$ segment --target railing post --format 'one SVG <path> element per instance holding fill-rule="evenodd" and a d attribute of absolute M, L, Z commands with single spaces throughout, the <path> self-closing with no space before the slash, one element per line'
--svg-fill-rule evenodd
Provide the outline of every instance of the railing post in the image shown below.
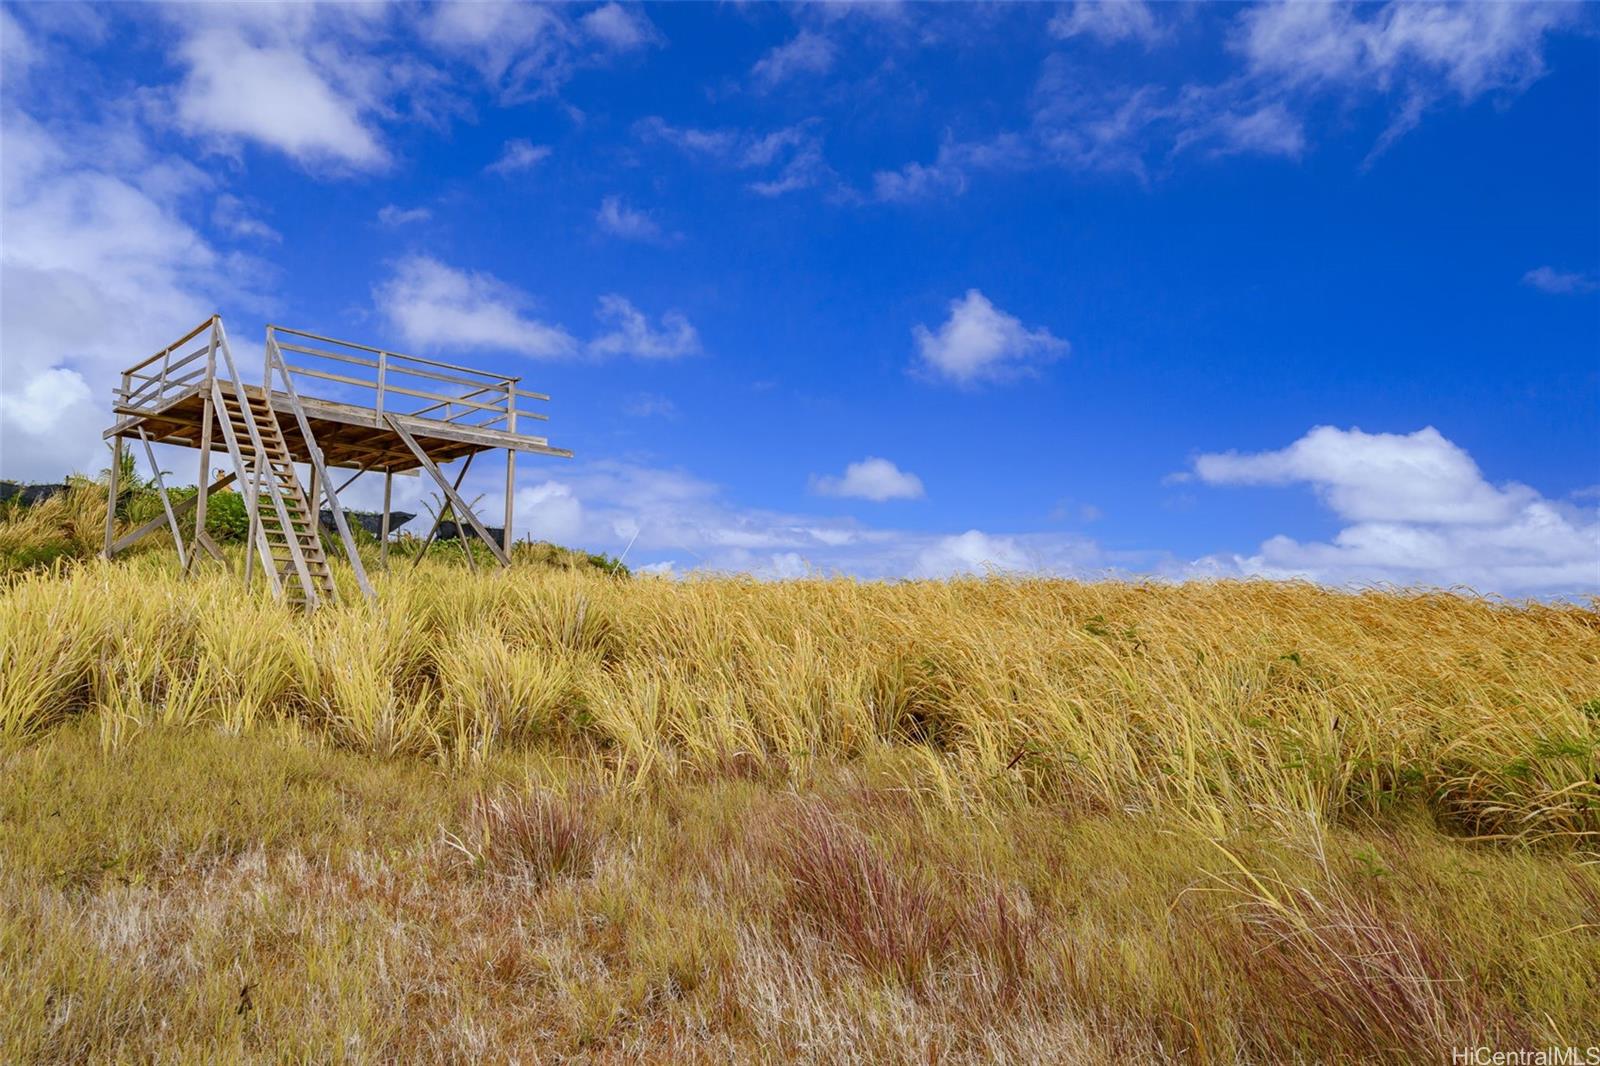
<path fill-rule="evenodd" d="M 376 411 L 380 421 L 384 413 L 385 407 L 385 389 L 388 355 L 387 351 L 380 351 L 378 356 L 376 402 Z"/>

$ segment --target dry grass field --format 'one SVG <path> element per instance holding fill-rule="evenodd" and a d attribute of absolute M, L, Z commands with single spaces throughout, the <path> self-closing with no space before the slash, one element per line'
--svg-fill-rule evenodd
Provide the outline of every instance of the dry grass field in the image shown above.
<path fill-rule="evenodd" d="M 13 571 L 0 592 L 0 1061 L 1084 1061 L 1126 1056 L 1200 1062 L 1449 1061 L 1452 1046 L 1600 1045 L 1600 614 L 1586 607 L 1505 604 L 1447 594 L 1337 593 L 1306 585 L 1086 583 L 998 578 L 932 583 L 665 581 L 533 566 L 484 573 L 438 558 L 379 577 L 379 599 L 299 616 L 211 569 L 187 581 L 159 547 L 125 559 Z M 0 551 L 38 533 L 13 515 Z M 97 526 L 66 507 L 47 522 Z"/>

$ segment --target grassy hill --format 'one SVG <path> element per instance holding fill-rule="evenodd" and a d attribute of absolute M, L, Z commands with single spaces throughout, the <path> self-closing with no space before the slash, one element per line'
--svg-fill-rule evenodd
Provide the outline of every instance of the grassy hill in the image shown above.
<path fill-rule="evenodd" d="M 187 582 L 159 545 L 125 560 L 17 570 L 0 587 L 0 1020 L 0 1060 L 624 1060 L 1076 1061 L 1133 1055 L 1190 1061 L 1446 1061 L 1451 1049 L 1600 1043 L 1600 617 L 1592 609 L 1261 583 L 1165 585 L 998 579 L 903 583 L 622 580 L 603 569 L 523 563 L 506 572 L 468 571 L 453 551 L 378 577 L 379 600 L 300 615 L 246 591 L 214 565 Z"/>

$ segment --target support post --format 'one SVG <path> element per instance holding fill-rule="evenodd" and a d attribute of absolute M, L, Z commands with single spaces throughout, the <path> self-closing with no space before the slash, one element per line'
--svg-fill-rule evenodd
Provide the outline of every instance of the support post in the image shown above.
<path fill-rule="evenodd" d="M 380 546 L 379 563 L 381 569 L 387 570 L 387 560 L 389 548 L 390 526 L 390 517 L 393 471 L 385 466 L 384 477 L 383 510 L 380 527 Z"/>
<path fill-rule="evenodd" d="M 309 500 L 311 515 L 312 530 L 319 540 L 321 536 L 321 521 L 320 514 L 322 507 L 319 491 L 321 487 L 319 475 L 320 464 L 314 461 L 309 464 Z M 308 442 L 308 453 L 316 448 L 315 443 Z"/>
<path fill-rule="evenodd" d="M 113 541 L 115 530 L 115 516 L 118 499 L 120 473 L 123 451 L 123 439 L 120 434 L 113 437 L 112 457 L 108 481 L 108 500 L 103 557 L 108 559 L 112 557 Z"/>
<path fill-rule="evenodd" d="M 503 540 L 503 549 L 508 559 L 511 553 L 513 541 L 513 528 L 516 449 L 506 448 L 506 477 Z M 507 379 L 507 432 L 516 433 L 515 385 L 521 379 Z"/>
<path fill-rule="evenodd" d="M 193 546 L 188 562 L 196 558 L 206 536 L 207 509 L 209 492 L 212 421 L 212 403 L 208 394 L 203 401 L 203 413 L 200 444 L 199 473 L 196 484 L 197 490 L 195 513 L 195 532 Z M 189 568 L 186 561 L 185 572 Z"/>
<path fill-rule="evenodd" d="M 138 432 L 145 448 L 170 530 L 172 534 L 181 569 L 186 572 L 188 563 L 182 532 L 173 510 L 155 454 L 147 433 L 141 425 Z"/>

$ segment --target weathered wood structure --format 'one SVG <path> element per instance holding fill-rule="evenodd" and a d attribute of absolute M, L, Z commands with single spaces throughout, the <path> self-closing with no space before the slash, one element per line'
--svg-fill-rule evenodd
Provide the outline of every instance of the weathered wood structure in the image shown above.
<path fill-rule="evenodd" d="M 164 526 L 170 529 L 186 573 L 202 552 L 227 563 L 205 529 L 208 494 L 237 483 L 250 520 L 243 575 L 248 584 L 259 564 L 275 596 L 315 607 L 338 597 L 318 532 L 317 514 L 326 504 L 363 595 L 374 596 L 338 495 L 361 473 L 380 472 L 385 476 L 381 561 L 386 565 L 392 480 L 395 475 L 425 473 L 435 481 L 449 510 L 481 539 L 502 566 L 510 562 L 516 453 L 569 457 L 572 453 L 518 427 L 548 418 L 528 405 L 550 397 L 519 388 L 521 379 L 271 325 L 267 327 L 260 383 L 243 380 L 219 316 L 213 316 L 167 347 L 123 372 L 114 403 L 115 423 L 103 433 L 113 444 L 111 496 L 115 500 L 125 441 L 138 439 L 151 463 L 164 514 L 116 539 L 113 508 L 108 509 L 105 550 L 108 558 Z M 459 491 L 475 455 L 504 449 L 506 502 L 502 540 L 494 539 Z M 155 459 L 154 443 L 199 449 L 196 496 L 174 507 Z M 225 452 L 232 470 L 212 481 L 212 451 Z M 453 484 L 440 467 L 457 459 L 464 461 Z M 297 466 L 307 467 L 309 486 L 302 486 Z M 336 487 L 333 472 L 350 475 Z M 183 530 L 193 511 L 192 536 Z"/>

